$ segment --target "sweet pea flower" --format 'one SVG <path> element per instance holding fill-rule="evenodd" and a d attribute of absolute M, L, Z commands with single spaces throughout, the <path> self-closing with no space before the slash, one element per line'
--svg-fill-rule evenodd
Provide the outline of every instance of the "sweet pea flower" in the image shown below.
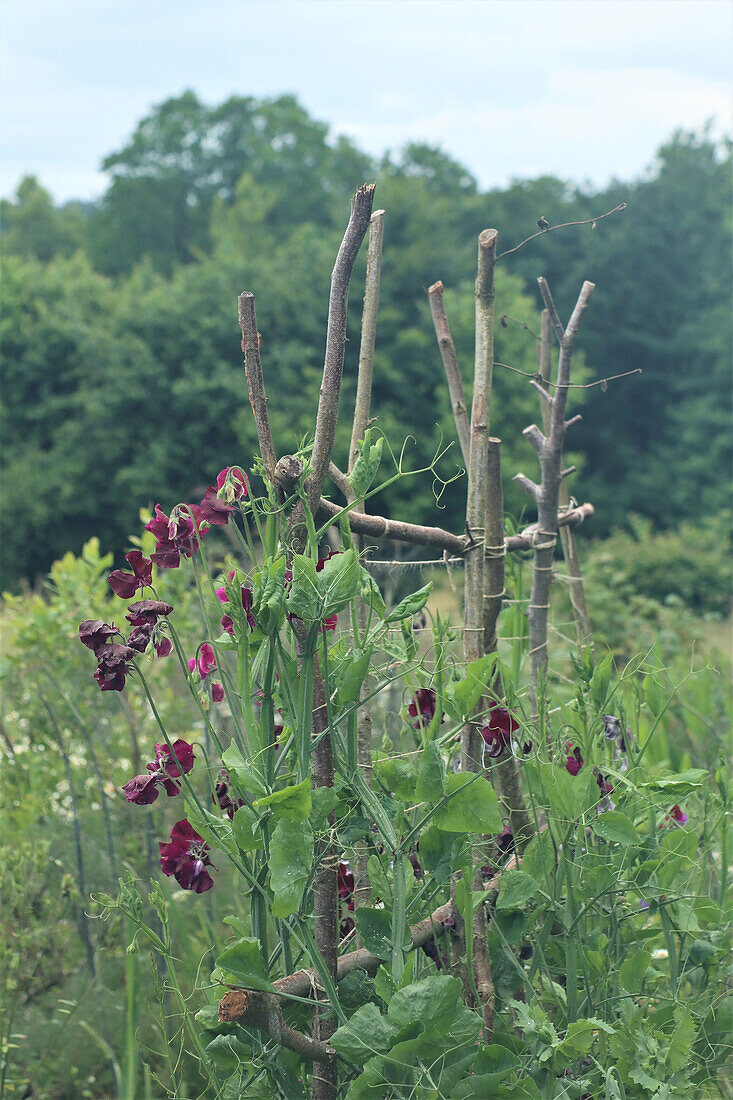
<path fill-rule="evenodd" d="M 215 486 L 209 485 L 201 502 L 200 509 L 202 517 L 205 521 L 214 526 L 220 526 L 227 525 L 230 515 L 235 509 L 234 505 L 228 503 L 218 497 L 218 491 Z"/>
<path fill-rule="evenodd" d="M 143 805 L 152 804 L 158 797 L 159 793 L 158 786 L 163 787 L 169 796 L 176 796 L 181 788 L 172 780 L 191 771 L 195 758 L 192 746 L 180 738 L 171 745 L 172 753 L 166 744 L 155 744 L 156 757 L 155 761 L 146 765 L 148 774 L 136 776 L 123 787 L 127 802 Z"/>
<path fill-rule="evenodd" d="M 145 525 L 145 529 L 153 533 L 157 540 L 156 549 L 150 558 L 158 567 L 167 569 L 178 568 L 181 556 L 191 558 L 198 550 L 198 539 L 193 517 L 177 505 L 173 510 L 169 518 L 156 502 L 154 517 Z M 185 505 L 182 508 L 189 510 L 195 517 L 201 535 L 209 528 L 198 507 Z"/>
<path fill-rule="evenodd" d="M 435 690 L 431 688 L 418 688 L 408 707 L 408 713 L 411 717 L 419 719 L 413 724 L 415 729 L 429 726 L 436 712 L 437 698 Z"/>
<path fill-rule="evenodd" d="M 229 793 L 230 785 L 230 778 L 226 769 L 221 769 L 218 775 L 218 779 L 212 799 L 227 816 L 232 820 L 237 809 L 244 805 L 244 800 L 240 799 L 232 800 Z"/>
<path fill-rule="evenodd" d="M 116 627 L 101 620 L 84 620 L 79 627 L 79 638 L 83 644 L 94 652 L 95 656 L 99 657 L 102 649 L 106 646 L 109 639 L 119 633 Z"/>
<path fill-rule="evenodd" d="M 212 684 L 212 699 L 214 703 L 222 702 L 225 697 L 224 689 L 222 683 L 218 681 L 214 681 Z"/>
<path fill-rule="evenodd" d="M 114 643 L 109 643 L 102 648 L 98 654 L 99 662 L 94 675 L 102 691 L 112 690 L 121 692 L 124 688 L 127 676 L 131 670 L 130 663 L 136 653 L 131 647 Z"/>
<path fill-rule="evenodd" d="M 581 751 L 578 747 L 572 748 L 568 745 L 567 749 L 566 770 L 573 776 L 577 776 L 579 772 L 584 765 L 584 761 L 582 756 Z"/>
<path fill-rule="evenodd" d="M 228 615 L 224 615 L 221 620 L 221 623 L 223 630 L 233 636 L 234 634 L 234 628 L 233 619 Z"/>
<path fill-rule="evenodd" d="M 248 480 L 242 469 L 238 467 L 226 467 L 219 472 L 216 481 L 217 489 L 221 495 L 229 504 L 249 497 L 249 485 Z"/>
<path fill-rule="evenodd" d="M 187 820 L 183 819 L 175 824 L 171 832 L 171 840 L 167 843 L 159 843 L 161 868 L 166 876 L 173 876 L 182 888 L 199 893 L 207 891 L 214 885 L 213 880 L 205 867 L 212 866 L 209 856 L 210 848 L 194 829 Z"/>
<path fill-rule="evenodd" d="M 190 658 L 188 663 L 190 671 L 193 672 L 197 669 L 201 680 L 204 680 L 209 673 L 216 667 L 216 660 L 213 648 L 207 641 L 201 645 L 197 658 Z"/>
<path fill-rule="evenodd" d="M 669 811 L 664 820 L 659 827 L 662 828 L 666 825 L 675 826 L 680 826 L 685 824 L 688 820 L 688 815 L 685 814 L 679 805 L 675 804 Z"/>
<path fill-rule="evenodd" d="M 144 588 L 152 584 L 152 560 L 144 556 L 140 550 L 133 550 L 125 555 L 125 559 L 134 571 L 130 574 L 121 570 L 114 570 L 109 574 L 108 582 L 115 594 L 124 599 L 130 599 L 138 589 Z"/>
<path fill-rule="evenodd" d="M 492 701 L 489 710 L 489 720 L 486 726 L 481 731 L 482 737 L 490 750 L 489 755 L 493 758 L 498 757 L 504 750 L 510 746 L 512 736 L 519 729 L 519 725 L 511 712 L 502 706 L 496 701 Z"/>

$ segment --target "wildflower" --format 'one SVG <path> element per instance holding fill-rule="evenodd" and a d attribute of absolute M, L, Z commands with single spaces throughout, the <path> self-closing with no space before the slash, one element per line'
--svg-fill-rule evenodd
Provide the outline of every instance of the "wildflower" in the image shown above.
<path fill-rule="evenodd" d="M 126 617 L 132 626 L 149 626 L 154 627 L 160 617 L 166 617 L 173 612 L 173 606 L 162 601 L 152 600 L 143 600 L 129 605 Z"/>
<path fill-rule="evenodd" d="M 123 599 L 130 599 L 138 589 L 144 588 L 152 584 L 152 561 L 142 554 L 141 550 L 134 550 L 125 555 L 125 559 L 132 568 L 132 574 L 119 570 L 115 570 L 110 573 L 108 580 L 110 586 L 117 596 Z"/>
<path fill-rule="evenodd" d="M 324 627 L 327 632 L 335 632 L 337 627 L 338 620 L 338 616 L 335 614 L 325 619 L 323 623 Z"/>
<path fill-rule="evenodd" d="M 235 510 L 234 506 L 219 498 L 216 486 L 208 485 L 201 503 L 200 508 L 202 519 L 212 525 L 219 526 L 228 524 L 230 514 Z"/>
<path fill-rule="evenodd" d="M 251 589 L 242 585 L 241 592 L 241 599 L 250 633 L 256 628 L 257 624 L 252 612 L 253 602 L 253 594 Z M 337 616 L 334 616 L 334 623 Z M 330 621 L 326 620 L 327 624 Z"/>
<path fill-rule="evenodd" d="M 226 813 L 230 820 L 232 820 L 237 809 L 244 805 L 244 800 L 240 799 L 232 800 L 229 793 L 230 785 L 230 778 L 226 769 L 221 769 L 218 775 L 218 779 L 212 799 L 215 803 L 218 803 L 220 809 Z"/>
<path fill-rule="evenodd" d="M 414 723 L 414 728 L 419 729 L 423 727 L 429 726 L 436 712 L 437 698 L 435 690 L 431 688 L 418 688 L 408 707 L 408 714 L 414 718 L 418 718 L 418 721 Z"/>
<path fill-rule="evenodd" d="M 672 826 L 683 825 L 688 821 L 688 817 L 682 810 L 679 805 L 675 804 L 669 811 L 664 820 L 658 828 L 662 828 L 667 824 Z"/>
<path fill-rule="evenodd" d="M 566 770 L 573 776 L 577 776 L 579 772 L 584 765 L 584 760 L 578 747 L 572 748 L 569 744 L 566 749 L 567 754 L 566 765 Z"/>
<path fill-rule="evenodd" d="M 481 731 L 484 740 L 490 749 L 489 755 L 493 758 L 500 756 L 504 749 L 510 747 L 512 735 L 519 729 L 519 725 L 513 714 L 496 701 L 492 701 L 489 714 L 489 722 Z"/>
<path fill-rule="evenodd" d="M 151 640 L 153 633 L 153 625 L 145 624 L 134 628 L 131 632 L 128 638 L 127 644 L 132 648 L 138 652 L 144 652 L 147 648 Z"/>
<path fill-rule="evenodd" d="M 94 675 L 102 691 L 112 690 L 121 692 L 125 687 L 126 677 L 131 672 L 130 662 L 136 653 L 130 646 L 113 643 L 109 643 L 102 648 L 98 654 L 99 662 Z"/>
<path fill-rule="evenodd" d="M 224 689 L 222 683 L 218 681 L 214 681 L 212 684 L 212 700 L 216 703 L 223 701 L 225 697 Z"/>
<path fill-rule="evenodd" d="M 501 853 L 507 853 L 514 850 L 514 839 L 511 824 L 508 820 L 505 820 L 502 832 L 497 836 L 496 841 L 497 847 Z"/>
<path fill-rule="evenodd" d="M 173 646 L 171 640 L 164 635 L 160 635 L 153 644 L 158 658 L 162 658 L 166 657 L 171 653 Z"/>
<path fill-rule="evenodd" d="M 217 489 L 221 495 L 222 499 L 226 500 L 229 504 L 249 497 L 249 485 L 247 477 L 239 467 L 226 467 L 218 474 L 216 479 Z"/>
<path fill-rule="evenodd" d="M 159 843 L 162 870 L 165 875 L 174 876 L 181 887 L 199 893 L 209 890 L 215 884 L 205 867 L 212 866 L 209 856 L 209 847 L 187 820 L 183 819 L 175 824 L 171 832 L 171 840 L 167 843 Z"/>
<path fill-rule="evenodd" d="M 180 505 L 174 508 L 170 518 L 161 510 L 160 505 L 156 503 L 154 516 L 144 528 L 154 534 L 157 541 L 155 552 L 151 555 L 152 561 L 162 569 L 178 568 L 181 556 L 190 557 L 198 551 L 198 540 L 193 517 L 182 510 Z M 195 506 L 184 505 L 195 517 L 202 535 L 209 527 L 204 522 L 199 509 Z"/>
<path fill-rule="evenodd" d="M 228 615 L 224 615 L 221 620 L 221 623 L 223 630 L 233 636 L 234 634 L 234 626 L 232 617 Z"/>
<path fill-rule="evenodd" d="M 191 771 L 195 758 L 192 746 L 182 739 L 178 739 L 169 747 L 164 744 L 155 744 L 156 760 L 146 765 L 148 774 L 136 776 L 123 786 L 127 802 L 144 805 L 152 804 L 158 797 L 158 786 L 162 786 L 170 797 L 179 794 L 179 787 L 173 780 Z"/>
<path fill-rule="evenodd" d="M 79 627 L 79 637 L 82 643 L 93 651 L 98 658 L 110 638 L 120 633 L 116 627 L 101 620 L 84 620 Z"/>
<path fill-rule="evenodd" d="M 216 660 L 213 648 L 208 642 L 204 642 L 201 646 L 198 653 L 198 657 L 189 659 L 189 668 L 191 672 L 197 670 L 202 681 L 216 666 Z"/>
<path fill-rule="evenodd" d="M 348 862 L 343 860 L 339 862 L 337 871 L 338 891 L 340 903 L 345 903 L 346 912 L 353 912 L 355 908 L 353 897 L 355 882 L 353 872 Z M 346 916 L 340 922 L 340 936 L 342 939 L 356 926 L 353 918 Z"/>

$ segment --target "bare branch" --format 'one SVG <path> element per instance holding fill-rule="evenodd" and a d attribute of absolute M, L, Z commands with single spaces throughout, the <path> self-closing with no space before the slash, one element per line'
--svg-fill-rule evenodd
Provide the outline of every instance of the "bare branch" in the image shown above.
<path fill-rule="evenodd" d="M 334 443 L 343 370 L 349 285 L 356 257 L 368 229 L 376 184 L 364 184 L 356 193 L 352 205 L 351 216 L 332 273 L 323 377 L 318 408 L 310 472 L 306 486 L 307 497 L 312 510 L 316 506 L 323 488 Z"/>
<path fill-rule="evenodd" d="M 330 461 L 328 469 L 328 474 L 333 482 L 343 494 L 351 505 L 354 500 L 354 492 L 346 474 L 337 467 L 333 461 Z"/>
<path fill-rule="evenodd" d="M 531 235 L 515 247 L 500 254 L 497 258 L 497 261 L 519 250 L 526 244 L 535 239 L 548 233 L 556 230 L 574 226 L 581 226 L 589 224 L 595 226 L 597 222 L 614 214 L 622 211 L 626 208 L 627 203 L 623 202 L 611 210 L 593 218 L 565 223 L 554 226 L 549 226 Z"/>
<path fill-rule="evenodd" d="M 239 323 L 242 333 L 242 348 L 245 358 L 245 371 L 247 379 L 250 402 L 255 420 L 259 446 L 268 480 L 276 489 L 275 474 L 276 458 L 269 421 L 266 392 L 260 357 L 260 339 L 256 324 L 254 294 L 245 291 L 238 297 L 238 311 Z"/>
<path fill-rule="evenodd" d="M 470 427 L 462 378 L 457 360 L 456 352 L 449 326 L 443 300 L 444 285 L 439 280 L 428 289 L 428 295 L 436 336 L 448 383 L 454 419 L 464 462 L 468 469 L 470 444 Z"/>
<path fill-rule="evenodd" d="M 545 444 L 545 437 L 536 424 L 532 424 L 523 430 L 523 434 L 538 455 L 542 454 Z"/>
<path fill-rule="evenodd" d="M 336 1052 L 326 1044 L 291 1028 L 285 1023 L 277 996 L 271 993 L 248 990 L 231 990 L 220 1001 L 218 1014 L 220 1022 L 235 1022 L 258 1029 L 283 1047 L 292 1051 L 306 1060 L 328 1062 L 334 1058 Z"/>
<path fill-rule="evenodd" d="M 535 502 L 538 502 L 541 490 L 537 484 L 522 473 L 518 473 L 513 477 L 513 481 L 517 483 L 523 491 L 530 495 Z"/>
<path fill-rule="evenodd" d="M 565 421 L 565 431 L 569 430 L 572 427 L 581 422 L 583 418 L 581 414 L 577 414 Z"/>
<path fill-rule="evenodd" d="M 355 408 L 347 468 L 350 473 L 358 456 L 358 442 L 363 439 L 369 422 L 370 412 L 374 355 L 379 297 L 385 210 L 378 210 L 372 214 L 370 219 L 365 290 L 363 305 L 360 351 Z"/>

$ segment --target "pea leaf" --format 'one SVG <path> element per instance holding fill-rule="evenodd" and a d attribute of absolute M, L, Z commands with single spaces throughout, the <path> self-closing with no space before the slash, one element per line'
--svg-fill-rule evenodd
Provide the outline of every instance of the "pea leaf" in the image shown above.
<path fill-rule="evenodd" d="M 432 820 L 437 827 L 447 832 L 461 833 L 465 832 L 490 833 L 498 833 L 502 827 L 502 820 L 496 795 L 489 781 L 480 776 L 476 779 L 471 773 L 449 774 L 445 782 L 445 796 L 448 800 L 437 810 Z"/>
<path fill-rule="evenodd" d="M 489 653 L 468 664 L 465 668 L 463 678 L 457 682 L 447 685 L 444 695 L 446 703 L 454 717 L 464 719 L 472 714 L 481 697 L 485 692 L 494 666 L 497 660 L 497 653 Z"/>
<path fill-rule="evenodd" d="M 320 617 L 321 603 L 321 592 L 317 578 L 316 565 L 313 559 L 304 555 L 296 554 L 293 558 L 292 570 L 293 574 L 292 586 L 287 601 L 287 608 L 290 613 L 296 615 L 305 621 L 312 622 Z"/>
<path fill-rule="evenodd" d="M 651 953 L 645 950 L 639 950 L 628 956 L 619 968 L 619 980 L 624 989 L 631 993 L 641 993 L 646 972 L 651 963 Z"/>
<path fill-rule="evenodd" d="M 361 1066 L 375 1054 L 384 1052 L 389 1049 L 397 1033 L 397 1028 L 381 1014 L 376 1004 L 370 1002 L 360 1007 L 353 1015 L 346 1024 L 341 1026 L 330 1038 L 329 1043 L 340 1054 L 356 1064 Z"/>
<path fill-rule="evenodd" d="M 254 808 L 261 813 L 268 808 L 272 810 L 276 821 L 285 820 L 296 822 L 305 821 L 310 815 L 312 806 L 311 795 L 311 780 L 307 778 L 298 784 L 286 787 L 254 802 Z"/>
<path fill-rule="evenodd" d="M 356 549 L 350 548 L 342 553 L 334 555 L 327 560 L 320 573 L 316 575 L 322 603 L 319 617 L 324 618 L 334 615 L 346 607 L 357 594 L 360 586 L 360 567 Z"/>
<path fill-rule="evenodd" d="M 433 587 L 432 580 L 423 587 L 405 598 L 390 612 L 384 618 L 385 623 L 397 622 L 403 619 L 418 613 L 423 609 L 426 604 Z"/>
<path fill-rule="evenodd" d="M 250 793 L 260 795 L 267 795 L 267 788 L 257 769 L 244 757 L 236 744 L 233 742 L 222 755 L 222 762 L 231 775 L 235 778 L 237 786 L 241 789 Z"/>
<path fill-rule="evenodd" d="M 442 797 L 444 792 L 444 778 L 445 766 L 438 744 L 432 740 L 427 742 L 420 755 L 418 766 L 418 778 L 415 793 L 416 800 L 429 802 L 436 801 Z"/>
<path fill-rule="evenodd" d="M 222 972 L 222 980 L 227 983 L 255 990 L 269 990 L 273 988 L 268 978 L 266 967 L 261 954 L 259 940 L 245 936 L 224 949 L 216 958 L 216 965 Z"/>
<path fill-rule="evenodd" d="M 346 666 L 344 673 L 338 688 L 338 702 L 340 707 L 345 707 L 357 701 L 360 695 L 362 685 L 368 672 L 372 651 L 371 647 L 364 651 L 354 650 L 351 656 L 352 658 Z"/>
<path fill-rule="evenodd" d="M 257 833 L 258 819 L 252 810 L 246 805 L 238 808 L 235 812 L 232 821 L 232 831 L 238 847 L 243 852 L 253 851 L 264 847 L 264 841 L 261 835 Z"/>
<path fill-rule="evenodd" d="M 378 435 L 377 428 L 366 428 L 363 440 L 359 442 L 359 453 L 348 479 L 357 497 L 361 497 L 367 493 L 377 474 L 381 460 L 384 442 L 383 436 Z"/>
<path fill-rule="evenodd" d="M 601 813 L 592 826 L 594 833 L 602 839 L 611 842 L 621 844 L 628 847 L 639 843 L 639 836 L 631 820 L 623 813 L 615 811 Z"/>
<path fill-rule="evenodd" d="M 280 918 L 288 916 L 297 911 L 305 888 L 313 858 L 313 835 L 309 828 L 301 822 L 284 819 L 277 822 L 271 837 L 269 859 L 270 882 L 274 895 L 273 916 Z"/>
<path fill-rule="evenodd" d="M 371 953 L 382 959 L 390 959 L 392 952 L 391 929 L 391 914 L 388 910 L 363 907 L 356 911 L 355 915 L 357 928 L 363 944 Z"/>
<path fill-rule="evenodd" d="M 498 897 L 496 906 L 497 910 L 509 910 L 522 908 L 535 894 L 539 888 L 538 884 L 532 877 L 520 869 L 504 872 L 501 877 Z"/>

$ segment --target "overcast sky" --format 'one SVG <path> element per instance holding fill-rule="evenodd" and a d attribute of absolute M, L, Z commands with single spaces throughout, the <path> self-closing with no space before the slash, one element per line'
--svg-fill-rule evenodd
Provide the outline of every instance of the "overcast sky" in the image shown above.
<path fill-rule="evenodd" d="M 98 197 L 106 185 L 98 166 L 105 155 L 119 148 L 152 105 L 191 87 L 210 104 L 234 94 L 264 96 L 294 92 L 309 111 L 375 155 L 411 140 L 438 144 L 468 167 L 485 187 L 546 173 L 597 184 L 641 174 L 661 142 L 677 127 L 696 128 L 712 117 L 718 134 L 731 132 L 731 64 L 733 60 L 733 4 L 725 0 L 309 0 L 0 0 L 0 195 L 11 195 L 23 174 L 36 174 L 57 199 Z"/>

